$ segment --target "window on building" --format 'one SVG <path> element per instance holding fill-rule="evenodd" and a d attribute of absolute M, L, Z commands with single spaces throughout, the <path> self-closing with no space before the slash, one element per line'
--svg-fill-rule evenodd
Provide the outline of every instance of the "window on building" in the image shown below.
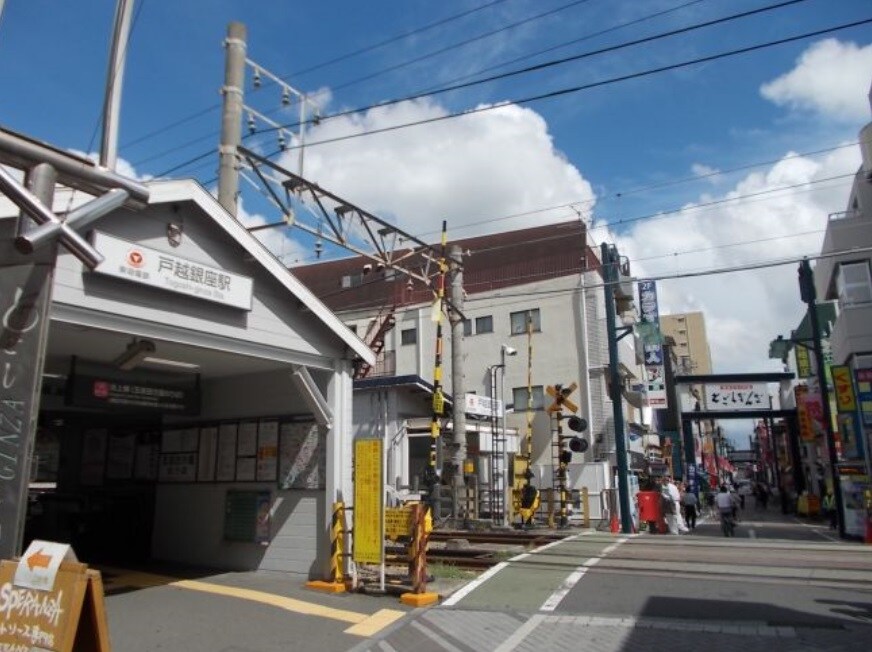
<path fill-rule="evenodd" d="M 532 323 L 532 331 L 537 332 L 541 331 L 540 317 L 540 313 L 539 309 L 528 310 L 510 313 L 511 327 L 511 334 L 515 335 L 519 334 L 523 334 L 527 332 L 527 326 L 528 318 Z"/>
<path fill-rule="evenodd" d="M 349 288 L 358 286 L 362 284 L 363 278 L 362 273 L 354 273 L 356 274 L 345 275 L 341 277 L 341 288 Z"/>
<path fill-rule="evenodd" d="M 512 392 L 514 411 L 518 413 L 526 411 L 528 407 L 528 394 L 527 387 L 521 387 L 519 388 L 513 388 Z M 533 409 L 540 410 L 544 408 L 544 394 L 542 385 L 532 386 Z"/>
<path fill-rule="evenodd" d="M 860 261 L 862 262 L 842 263 L 839 266 L 837 280 L 837 288 L 840 306 L 848 306 L 872 302 L 872 280 L 868 261 Z"/>
<path fill-rule="evenodd" d="M 475 320 L 475 330 L 476 334 L 491 333 L 493 332 L 493 319 L 491 315 L 486 316 L 478 317 Z"/>
<path fill-rule="evenodd" d="M 465 319 L 463 322 L 463 336 L 469 336 L 473 334 L 473 322 L 469 319 Z"/>
<path fill-rule="evenodd" d="M 401 330 L 401 345 L 408 345 L 417 343 L 417 329 L 415 328 Z"/>

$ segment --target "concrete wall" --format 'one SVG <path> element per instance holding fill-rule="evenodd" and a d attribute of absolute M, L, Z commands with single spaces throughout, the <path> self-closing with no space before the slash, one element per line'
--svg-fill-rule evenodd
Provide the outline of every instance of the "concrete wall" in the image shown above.
<path fill-rule="evenodd" d="M 209 483 L 211 484 L 157 485 L 152 555 L 155 559 L 230 570 L 256 569 L 282 571 L 305 577 L 321 577 L 320 571 L 329 556 L 329 542 L 321 541 L 319 535 L 324 529 L 324 493 L 320 491 L 279 491 L 274 483 Z M 223 535 L 226 492 L 232 489 L 271 491 L 272 498 L 271 537 L 269 545 L 225 541 Z"/>

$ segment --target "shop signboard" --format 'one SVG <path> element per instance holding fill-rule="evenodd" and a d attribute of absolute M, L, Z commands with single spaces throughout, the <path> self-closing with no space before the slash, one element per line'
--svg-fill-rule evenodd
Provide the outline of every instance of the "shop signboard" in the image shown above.
<path fill-rule="evenodd" d="M 94 272 L 116 278 L 245 310 L 252 310 L 253 282 L 251 278 L 232 273 L 214 266 L 182 258 L 170 253 L 150 248 L 94 230 L 91 243 L 104 255 L 104 261 L 95 267 Z"/>
<path fill-rule="evenodd" d="M 653 341 L 643 342 L 643 352 L 646 375 L 646 386 L 647 404 L 653 408 L 667 408 L 667 402 L 662 345 Z M 653 331 L 655 335 L 659 335 L 659 311 L 656 288 L 656 283 L 652 281 L 640 281 L 638 285 L 640 314 L 640 323 L 648 326 L 647 330 Z M 650 339 L 655 340 L 659 337 L 652 337 Z"/>
<path fill-rule="evenodd" d="M 798 345 L 794 347 L 794 351 L 797 373 L 798 378 L 810 378 L 813 374 L 809 351 L 804 345 Z"/>
<path fill-rule="evenodd" d="M 831 372 L 837 408 L 838 412 L 854 412 L 857 408 L 856 396 L 854 391 L 853 380 L 850 368 L 847 365 L 831 366 Z"/>
<path fill-rule="evenodd" d="M 494 417 L 501 418 L 503 415 L 503 401 L 475 394 L 467 393 L 465 396 L 465 413 L 470 415 L 488 417 Z"/>
<path fill-rule="evenodd" d="M 705 407 L 710 410 L 729 410 L 734 411 L 766 409 L 770 407 L 768 393 L 765 383 L 721 383 L 717 384 L 705 384 Z"/>
<path fill-rule="evenodd" d="M 870 481 L 862 463 L 844 463 L 839 465 L 839 477 L 843 501 L 845 532 L 851 536 L 861 538 L 865 537 L 867 514 L 864 495 L 870 488 Z"/>
<path fill-rule="evenodd" d="M 69 545 L 35 539 L 18 561 L 5 560 L 0 563 L 0 601 L 4 615 L 0 624 L 0 650 L 55 652 L 70 652 L 74 650 L 108 651 L 110 646 L 102 583 L 99 573 L 76 561 Z"/>
<path fill-rule="evenodd" d="M 857 384 L 857 397 L 864 426 L 872 426 L 872 369 L 858 369 L 854 371 Z"/>

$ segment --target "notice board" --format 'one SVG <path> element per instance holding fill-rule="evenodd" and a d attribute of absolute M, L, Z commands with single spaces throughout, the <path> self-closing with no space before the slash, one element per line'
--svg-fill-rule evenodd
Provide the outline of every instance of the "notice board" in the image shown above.
<path fill-rule="evenodd" d="M 381 564 L 383 560 L 384 542 L 383 527 L 384 523 L 383 444 L 381 439 L 359 439 L 354 441 L 354 519 L 353 560 L 358 563 Z"/>

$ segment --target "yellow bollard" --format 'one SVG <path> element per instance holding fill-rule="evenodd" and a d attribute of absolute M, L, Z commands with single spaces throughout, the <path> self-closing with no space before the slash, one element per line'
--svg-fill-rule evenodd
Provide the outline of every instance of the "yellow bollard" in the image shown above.
<path fill-rule="evenodd" d="M 335 593 L 344 592 L 346 589 L 344 579 L 344 555 L 345 509 L 344 502 L 340 501 L 333 504 L 330 536 L 331 540 L 330 577 L 328 581 L 315 580 L 306 582 L 308 588 Z"/>

